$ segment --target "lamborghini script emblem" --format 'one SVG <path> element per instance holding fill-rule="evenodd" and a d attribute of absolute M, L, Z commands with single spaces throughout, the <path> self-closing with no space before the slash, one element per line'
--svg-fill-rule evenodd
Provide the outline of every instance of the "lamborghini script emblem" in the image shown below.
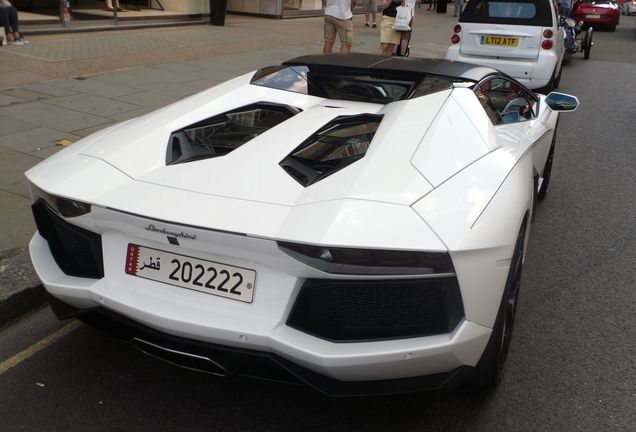
<path fill-rule="evenodd" d="M 181 232 L 170 231 L 164 228 L 158 228 L 152 224 L 150 224 L 144 228 L 148 231 L 154 232 L 168 236 L 169 238 L 171 237 L 175 239 L 181 238 L 184 239 L 196 240 L 196 234 L 192 234 Z"/>

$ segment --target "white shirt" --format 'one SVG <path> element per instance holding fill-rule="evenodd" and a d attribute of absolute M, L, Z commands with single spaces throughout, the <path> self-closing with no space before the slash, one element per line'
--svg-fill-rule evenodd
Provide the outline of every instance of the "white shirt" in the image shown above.
<path fill-rule="evenodd" d="M 325 8 L 325 15 L 332 16 L 339 19 L 348 19 L 352 18 L 352 14 L 350 4 L 350 0 L 327 0 Z"/>

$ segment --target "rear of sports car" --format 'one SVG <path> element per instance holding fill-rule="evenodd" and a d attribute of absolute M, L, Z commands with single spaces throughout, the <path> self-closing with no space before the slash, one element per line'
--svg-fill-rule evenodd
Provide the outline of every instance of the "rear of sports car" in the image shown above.
<path fill-rule="evenodd" d="M 74 317 L 122 337 L 145 352 L 179 365 L 222 375 L 233 373 L 308 384 L 330 395 L 356 395 L 415 391 L 454 385 L 477 364 L 490 336 L 509 268 L 510 242 L 474 220 L 491 200 L 496 214 L 511 203 L 493 198 L 512 165 L 509 155 L 491 151 L 476 128 L 470 132 L 453 127 L 457 120 L 473 125 L 451 94 L 472 95 L 470 89 L 445 89 L 417 99 L 386 104 L 327 99 L 264 87 L 250 73 L 154 113 L 95 134 L 48 159 L 27 173 L 33 196 L 33 212 L 38 230 L 30 244 L 32 263 L 51 297 L 52 308 L 60 318 Z M 470 240 L 443 222 L 457 216 L 457 193 L 451 204 L 443 199 L 445 186 L 451 194 L 462 182 L 469 184 L 480 172 L 501 172 L 487 188 L 491 193 L 469 198 L 472 215 L 457 220 L 481 235 Z M 432 160 L 440 149 L 435 137 L 447 134 L 458 147 L 474 140 L 476 148 Z M 459 168 L 474 164 L 471 170 L 449 182 Z M 448 230 L 447 242 L 438 234 Z"/>
<path fill-rule="evenodd" d="M 554 19 L 550 1 L 546 0 L 537 1 L 523 0 L 508 1 L 504 0 L 491 1 L 477 0 L 468 3 L 453 31 L 451 38 L 451 45 L 446 52 L 446 59 L 484 65 L 504 72 L 528 87 L 533 89 L 545 87 L 558 72 L 563 54 L 563 36 Z"/>

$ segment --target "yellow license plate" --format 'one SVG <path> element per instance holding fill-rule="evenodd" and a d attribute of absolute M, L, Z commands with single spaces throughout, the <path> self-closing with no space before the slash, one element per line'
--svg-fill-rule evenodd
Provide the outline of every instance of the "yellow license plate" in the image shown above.
<path fill-rule="evenodd" d="M 486 45 L 491 45 L 513 47 L 517 47 L 519 43 L 519 38 L 517 37 L 502 36 L 488 35 L 482 35 L 481 38 L 481 44 Z"/>

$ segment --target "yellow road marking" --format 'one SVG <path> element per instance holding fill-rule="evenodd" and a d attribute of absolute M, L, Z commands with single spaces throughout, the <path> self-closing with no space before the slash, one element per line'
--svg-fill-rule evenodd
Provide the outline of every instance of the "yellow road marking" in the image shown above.
<path fill-rule="evenodd" d="M 18 365 L 43 349 L 49 346 L 58 340 L 67 335 L 82 325 L 80 321 L 74 321 L 70 323 L 24 350 L 1 363 L 0 364 L 0 375 L 2 375 L 13 367 Z"/>

